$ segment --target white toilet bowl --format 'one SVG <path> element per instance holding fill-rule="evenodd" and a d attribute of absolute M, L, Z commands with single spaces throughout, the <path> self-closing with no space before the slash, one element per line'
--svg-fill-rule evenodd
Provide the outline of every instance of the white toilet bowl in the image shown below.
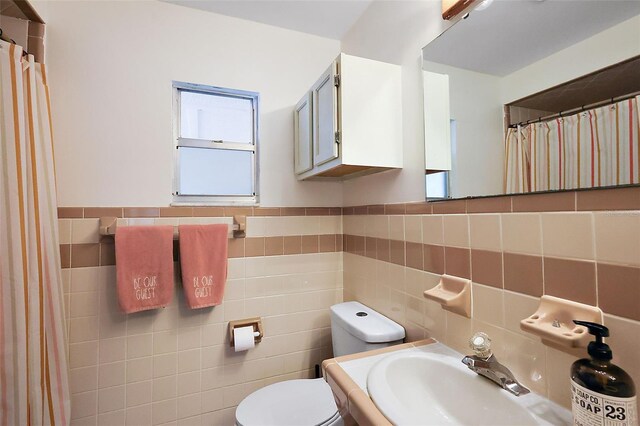
<path fill-rule="evenodd" d="M 342 426 L 344 422 L 338 412 L 330 386 L 321 377 L 319 379 L 309 379 L 289 380 L 273 384 L 260 389 L 247 396 L 236 408 L 236 426 Z M 368 307 L 357 302 L 344 302 L 331 307 L 332 342 L 334 357 L 371 350 L 402 343 L 406 331 L 398 324 Z"/>
<path fill-rule="evenodd" d="M 238 406 L 236 412 L 236 426 L 296 426 L 307 425 L 340 426 L 344 424 L 336 406 L 331 389 L 323 378 L 309 379 L 289 380 L 273 384 L 262 388 L 245 398 Z"/>

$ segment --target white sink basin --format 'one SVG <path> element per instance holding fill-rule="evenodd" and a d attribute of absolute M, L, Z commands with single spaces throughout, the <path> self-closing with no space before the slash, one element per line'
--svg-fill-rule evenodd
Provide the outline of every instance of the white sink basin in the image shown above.
<path fill-rule="evenodd" d="M 532 393 L 518 397 L 512 395 L 495 384 L 471 371 L 460 361 L 462 357 L 440 344 L 426 345 L 424 350 L 402 350 L 385 357 L 372 367 L 367 377 L 367 390 L 371 398 L 384 416 L 396 425 L 499 425 L 520 426 L 546 424 L 571 424 L 571 417 L 568 411 L 538 395 Z M 432 345 L 436 352 L 425 350 Z"/>

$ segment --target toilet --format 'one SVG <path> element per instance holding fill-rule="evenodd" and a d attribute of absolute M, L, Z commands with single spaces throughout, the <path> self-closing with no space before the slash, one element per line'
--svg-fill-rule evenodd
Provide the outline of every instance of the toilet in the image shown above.
<path fill-rule="evenodd" d="M 343 421 L 339 413 L 330 387 L 323 378 L 312 379 L 287 380 L 264 387 L 247 396 L 236 408 L 236 426 L 310 426 L 314 425 L 333 426 L 343 426 Z M 333 351 L 335 357 L 382 348 L 404 342 L 405 332 L 403 327 L 375 311 L 357 302 L 346 302 L 331 306 L 331 327 Z"/>

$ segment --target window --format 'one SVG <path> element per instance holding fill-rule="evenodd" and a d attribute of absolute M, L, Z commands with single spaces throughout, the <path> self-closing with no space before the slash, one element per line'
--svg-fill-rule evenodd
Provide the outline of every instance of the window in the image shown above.
<path fill-rule="evenodd" d="M 426 198 L 429 200 L 445 199 L 449 198 L 449 171 L 441 171 L 439 172 L 433 172 L 426 175 Z"/>
<path fill-rule="evenodd" d="M 258 101 L 259 97 L 257 93 L 173 81 L 174 99 L 174 129 L 176 144 L 174 184 L 174 204 L 256 204 L 258 200 L 257 188 L 258 184 Z"/>

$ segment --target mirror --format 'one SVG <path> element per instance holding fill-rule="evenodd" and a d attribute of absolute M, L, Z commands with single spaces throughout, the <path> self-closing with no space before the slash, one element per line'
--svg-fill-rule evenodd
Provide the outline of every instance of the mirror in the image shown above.
<path fill-rule="evenodd" d="M 548 131 L 554 123 L 568 123 L 573 116 L 583 124 L 591 109 L 614 105 L 622 99 L 631 99 L 636 109 L 630 116 L 637 123 L 637 96 L 640 87 L 640 1 L 620 1 L 486 0 L 477 2 L 474 9 L 422 49 L 423 67 L 427 199 L 454 198 L 522 192 L 571 189 L 590 186 L 589 178 L 578 175 L 577 181 L 555 176 L 542 179 L 529 169 L 516 176 L 521 163 L 534 168 L 538 157 L 546 159 L 546 153 L 535 151 L 536 129 Z M 578 143 L 578 149 L 568 148 L 563 161 L 573 160 L 586 145 Z M 639 172 L 631 170 L 631 182 L 617 180 L 618 184 L 638 183 Z M 600 70 L 609 70 L 607 79 L 601 76 Z M 640 157 L 630 165 L 638 169 Z M 554 171 L 558 160 L 550 158 Z M 620 67 L 627 69 L 625 73 L 618 72 Z M 505 174 L 505 167 L 512 168 Z"/>

